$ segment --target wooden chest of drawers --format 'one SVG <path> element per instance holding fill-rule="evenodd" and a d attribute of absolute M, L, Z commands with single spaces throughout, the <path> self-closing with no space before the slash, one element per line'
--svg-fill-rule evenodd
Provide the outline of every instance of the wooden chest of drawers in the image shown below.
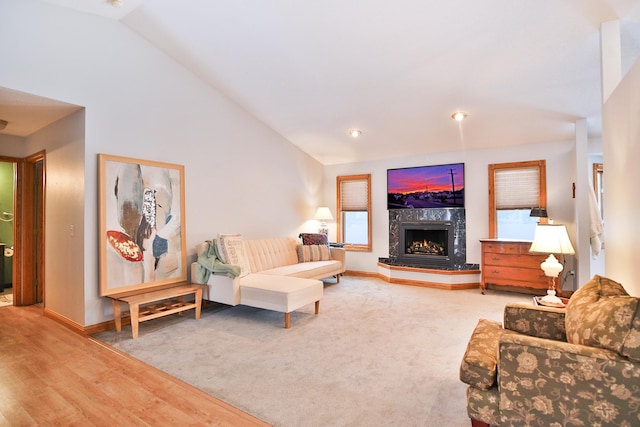
<path fill-rule="evenodd" d="M 540 266 L 547 256 L 543 254 L 532 254 L 528 252 L 532 242 L 491 239 L 481 239 L 482 256 L 481 271 L 482 275 L 481 288 L 482 293 L 488 288 L 513 291 L 537 295 L 545 294 L 549 284 L 549 278 L 545 276 Z"/>

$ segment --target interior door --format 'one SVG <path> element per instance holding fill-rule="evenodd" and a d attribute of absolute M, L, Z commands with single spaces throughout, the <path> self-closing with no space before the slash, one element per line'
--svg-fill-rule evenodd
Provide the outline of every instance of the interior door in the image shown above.
<path fill-rule="evenodd" d="M 14 305 L 30 305 L 44 302 L 44 246 L 45 208 L 44 188 L 45 182 L 45 152 L 42 151 L 17 162 L 16 203 L 16 208 L 14 236 L 15 247 L 14 252 L 14 271 L 13 275 L 14 287 Z"/>

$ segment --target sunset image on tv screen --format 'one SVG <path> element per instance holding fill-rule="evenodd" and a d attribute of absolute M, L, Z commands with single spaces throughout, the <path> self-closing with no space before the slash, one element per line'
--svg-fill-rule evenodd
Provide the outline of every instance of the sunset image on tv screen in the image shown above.
<path fill-rule="evenodd" d="M 455 207 L 464 207 L 464 163 L 393 169 L 387 170 L 388 209 L 450 208 Z"/>

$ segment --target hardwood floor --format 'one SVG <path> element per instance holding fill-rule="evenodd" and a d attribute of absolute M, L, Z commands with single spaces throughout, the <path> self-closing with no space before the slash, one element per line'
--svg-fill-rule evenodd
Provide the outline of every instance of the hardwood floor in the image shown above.
<path fill-rule="evenodd" d="M 18 426 L 43 425 L 75 425 L 188 426 L 267 426 L 267 424 L 168 375 L 90 338 L 82 337 L 43 315 L 39 307 L 0 307 L 0 425 Z"/>

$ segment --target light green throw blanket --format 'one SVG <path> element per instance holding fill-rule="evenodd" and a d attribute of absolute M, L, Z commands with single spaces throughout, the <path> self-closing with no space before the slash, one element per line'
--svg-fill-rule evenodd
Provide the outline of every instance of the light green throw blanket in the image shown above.
<path fill-rule="evenodd" d="M 230 278 L 234 278 L 240 275 L 241 271 L 240 266 L 227 264 L 222 262 L 219 256 L 215 239 L 205 241 L 207 242 L 207 247 L 203 253 L 198 256 L 196 270 L 196 278 L 194 278 L 197 283 L 207 283 L 211 274 L 223 274 Z"/>

